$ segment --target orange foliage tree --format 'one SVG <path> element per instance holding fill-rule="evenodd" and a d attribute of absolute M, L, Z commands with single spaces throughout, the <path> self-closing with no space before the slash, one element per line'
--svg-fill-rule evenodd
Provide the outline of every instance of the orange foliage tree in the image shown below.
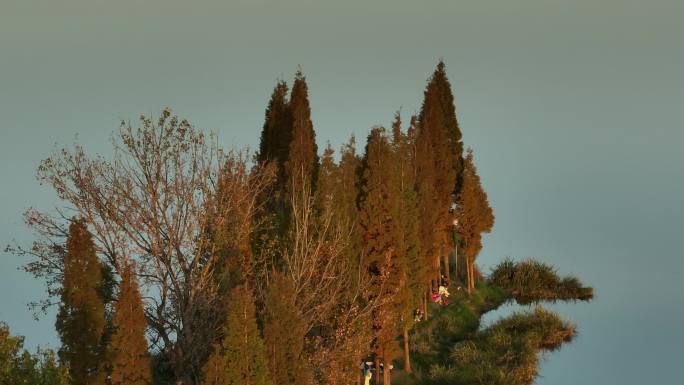
<path fill-rule="evenodd" d="M 468 292 L 470 293 L 474 287 L 474 261 L 482 247 L 482 233 L 490 232 L 494 224 L 495 217 L 487 199 L 487 195 L 481 185 L 480 178 L 475 167 L 472 150 L 468 149 L 464 164 L 462 187 L 457 197 L 456 215 L 458 220 L 457 229 L 461 236 L 459 256 L 464 261 Z"/>

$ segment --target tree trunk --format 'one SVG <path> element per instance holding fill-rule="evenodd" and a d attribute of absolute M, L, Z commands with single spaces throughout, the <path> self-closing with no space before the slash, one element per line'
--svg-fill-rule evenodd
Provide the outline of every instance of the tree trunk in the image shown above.
<path fill-rule="evenodd" d="M 449 280 L 450 282 L 450 261 L 449 254 L 448 252 L 444 254 L 444 274 L 448 282 Z"/>
<path fill-rule="evenodd" d="M 469 276 L 470 288 L 471 292 L 473 290 L 475 286 L 474 275 L 474 262 L 473 260 L 469 260 Z"/>
<path fill-rule="evenodd" d="M 391 360 L 382 360 L 384 361 L 383 372 L 383 385 L 391 385 L 391 379 L 390 372 Z"/>
<path fill-rule="evenodd" d="M 375 360 L 374 358 L 375 376 L 375 384 L 378 385 L 380 384 L 380 361 L 378 356 L 376 354 Z"/>
<path fill-rule="evenodd" d="M 427 296 L 423 296 L 423 306 L 424 316 L 424 320 L 427 320 L 428 318 L 428 312 L 429 296 L 431 296 L 431 292 L 429 289 L 426 295 Z"/>
<path fill-rule="evenodd" d="M 408 329 L 405 325 L 403 328 L 404 348 L 404 370 L 407 374 L 412 372 L 410 361 L 409 342 L 409 336 Z"/>
<path fill-rule="evenodd" d="M 466 262 L 467 284 L 467 289 L 468 295 L 471 295 L 472 291 L 471 290 L 471 276 L 470 272 L 471 268 L 470 267 L 471 263 L 469 258 L 466 258 Z"/>
<path fill-rule="evenodd" d="M 469 263 L 469 278 L 471 292 L 474 288 L 474 281 L 473 266 L 473 262 L 472 259 Z"/>
<path fill-rule="evenodd" d="M 466 289 L 468 285 L 468 259 L 464 250 L 461 249 L 461 251 L 457 252 L 457 265 L 458 279 L 462 281 L 463 285 L 464 283 Z"/>

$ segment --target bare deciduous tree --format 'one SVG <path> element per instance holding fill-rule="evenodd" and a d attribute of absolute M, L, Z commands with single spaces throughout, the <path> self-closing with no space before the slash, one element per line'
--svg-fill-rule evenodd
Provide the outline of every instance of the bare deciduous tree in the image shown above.
<path fill-rule="evenodd" d="M 260 205 L 256 198 L 273 180 L 272 168 L 255 167 L 250 169 L 246 152 L 223 153 L 214 136 L 207 137 L 184 120 L 179 119 L 166 108 L 156 122 L 144 116 L 140 118 L 140 128 L 124 122 L 113 139 L 114 153 L 112 160 L 100 156 L 88 157 L 81 146 L 59 151 L 42 162 L 38 170 L 38 180 L 53 187 L 65 205 L 54 216 L 31 209 L 26 213 L 25 220 L 38 236 L 30 248 L 14 247 L 16 253 L 35 257 L 26 266 L 26 270 L 47 281 L 49 298 L 41 305 L 49 307 L 52 298 L 59 290 L 64 239 L 69 219 L 75 217 L 83 218 L 93 233 L 100 257 L 119 272 L 125 260 L 137 260 L 139 277 L 145 293 L 145 311 L 148 321 L 152 346 L 170 355 L 177 377 L 187 384 L 198 383 L 200 366 L 207 355 L 222 320 L 213 314 L 221 292 L 214 274 L 217 264 L 228 249 L 231 258 L 249 258 L 249 239 L 254 223 L 253 218 Z"/>
<path fill-rule="evenodd" d="M 317 383 L 336 385 L 356 382 L 358 361 L 369 352 L 372 337 L 371 322 L 373 311 L 386 303 L 389 299 L 371 292 L 372 288 L 383 287 L 386 282 L 383 276 L 373 283 L 362 262 L 353 264 L 345 250 L 352 245 L 352 224 L 346 221 L 336 222 L 333 210 L 318 210 L 307 183 L 298 183 L 304 188 L 297 188 L 293 182 L 291 199 L 291 224 L 289 230 L 288 248 L 283 253 L 286 273 L 294 283 L 296 303 L 308 325 L 307 357 L 317 376 Z"/>

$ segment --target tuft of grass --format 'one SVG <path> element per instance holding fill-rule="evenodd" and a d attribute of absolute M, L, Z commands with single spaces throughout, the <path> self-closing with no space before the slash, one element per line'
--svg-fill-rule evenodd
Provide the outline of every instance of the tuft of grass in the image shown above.
<path fill-rule="evenodd" d="M 575 336 L 575 326 L 562 320 L 556 313 L 538 307 L 530 312 L 516 313 L 479 332 L 466 341 L 455 345 L 450 353 L 449 362 L 433 365 L 416 383 L 432 385 L 450 384 L 489 385 L 527 385 L 532 384 L 538 373 L 539 354 L 541 350 L 554 350 L 559 348 L 562 343 L 570 341 Z"/>
<path fill-rule="evenodd" d="M 570 276 L 561 278 L 552 266 L 533 260 L 526 260 L 516 263 L 510 259 L 506 259 L 492 270 L 488 280 L 490 284 L 501 289 L 521 304 L 528 304 L 543 301 L 575 301 L 580 300 L 587 301 L 593 299 L 593 289 L 589 287 L 584 287 L 577 277 Z"/>

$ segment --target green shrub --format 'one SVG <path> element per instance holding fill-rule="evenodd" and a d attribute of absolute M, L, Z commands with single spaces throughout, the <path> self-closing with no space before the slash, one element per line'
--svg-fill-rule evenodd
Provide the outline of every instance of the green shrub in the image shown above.
<path fill-rule="evenodd" d="M 503 290 L 520 304 L 526 304 L 543 301 L 589 300 L 593 298 L 593 289 L 589 287 L 584 287 L 576 277 L 560 277 L 552 266 L 533 260 L 526 260 L 516 263 L 509 259 L 507 259 L 495 267 L 489 277 L 489 283 Z"/>
<path fill-rule="evenodd" d="M 575 334 L 575 327 L 570 323 L 563 321 L 557 314 L 538 307 L 533 311 L 514 314 L 479 332 L 467 341 L 458 344 L 451 350 L 449 363 L 432 365 L 428 374 L 422 377 L 418 383 L 432 385 L 530 385 L 537 376 L 539 351 L 557 349 L 564 342 L 570 341 Z"/>

